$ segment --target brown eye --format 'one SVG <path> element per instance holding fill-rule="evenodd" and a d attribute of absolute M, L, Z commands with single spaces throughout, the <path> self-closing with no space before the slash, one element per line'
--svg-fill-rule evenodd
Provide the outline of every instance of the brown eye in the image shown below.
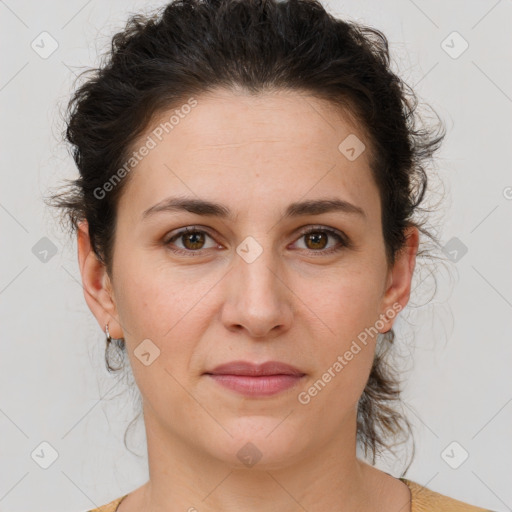
<path fill-rule="evenodd" d="M 193 231 L 189 232 L 180 235 L 184 245 L 187 249 L 194 250 L 201 249 L 205 239 L 204 233 L 197 231 Z"/>
<path fill-rule="evenodd" d="M 304 238 L 306 249 L 313 253 L 317 252 L 321 255 L 330 254 L 338 251 L 346 247 L 351 247 L 347 237 L 342 234 L 342 233 L 332 229 L 321 227 L 323 228 L 310 228 L 307 230 L 302 232 L 299 240 Z M 339 243 L 333 247 L 325 249 L 327 248 L 330 238 L 336 239 Z"/>
<path fill-rule="evenodd" d="M 208 248 L 205 245 L 206 238 L 212 238 L 209 234 L 202 230 L 195 228 L 185 228 L 177 233 L 166 241 L 165 240 L 164 245 L 169 246 L 170 250 L 178 254 L 189 255 L 193 256 L 198 255 Z M 180 242 L 183 248 L 177 247 L 173 247 L 176 241 Z M 211 247 L 216 246 L 213 243 Z"/>
<path fill-rule="evenodd" d="M 324 249 L 328 242 L 329 237 L 326 233 L 322 232 L 311 232 L 305 235 L 306 245 L 311 244 L 308 248 L 313 249 Z"/>
<path fill-rule="evenodd" d="M 344 248 L 350 248 L 351 244 L 348 238 L 344 234 L 333 229 L 321 227 L 319 228 L 310 228 L 302 232 L 298 240 L 305 240 L 305 249 L 311 253 L 320 255 L 327 255 L 339 251 Z M 199 256 L 208 248 L 216 247 L 215 243 L 209 247 L 205 247 L 206 238 L 214 239 L 206 231 L 193 227 L 188 227 L 179 231 L 170 238 L 164 244 L 173 252 L 180 255 L 191 256 Z M 339 241 L 332 247 L 328 248 L 330 238 Z M 182 247 L 176 246 L 176 242 L 181 242 Z"/>

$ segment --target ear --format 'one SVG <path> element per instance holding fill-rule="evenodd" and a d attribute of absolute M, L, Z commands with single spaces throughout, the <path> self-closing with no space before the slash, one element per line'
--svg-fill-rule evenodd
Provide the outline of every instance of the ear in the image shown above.
<path fill-rule="evenodd" d="M 120 325 L 112 287 L 105 265 L 98 259 L 91 246 L 87 221 L 82 221 L 79 225 L 77 245 L 78 247 L 78 257 L 85 299 L 91 311 L 96 318 L 102 330 L 105 331 L 105 325 L 109 323 L 109 333 L 114 338 L 119 338 L 123 337 L 123 332 Z"/>
<path fill-rule="evenodd" d="M 382 301 L 380 317 L 386 325 L 378 331 L 384 333 L 390 330 L 399 311 L 405 308 L 410 298 L 411 283 L 416 261 L 416 256 L 419 244 L 419 230 L 415 226 L 411 226 L 405 229 L 406 241 L 406 245 L 398 253 L 394 265 L 388 272 L 386 288 Z"/>

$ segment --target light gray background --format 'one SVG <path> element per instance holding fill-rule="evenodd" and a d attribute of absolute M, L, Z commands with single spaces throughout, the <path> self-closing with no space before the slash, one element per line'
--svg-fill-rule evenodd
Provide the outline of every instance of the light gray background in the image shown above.
<path fill-rule="evenodd" d="M 76 169 L 65 148 L 56 144 L 62 130 L 59 110 L 65 106 L 75 74 L 98 63 L 98 53 L 109 45 L 111 34 L 123 27 L 128 13 L 157 6 L 159 2 L 112 0 L 45 1 L 0 0 L 2 71 L 0 75 L 1 133 L 2 137 L 0 207 L 2 249 L 0 271 L 1 351 L 0 363 L 0 511 L 83 511 L 111 500 L 147 481 L 146 458 L 135 458 L 123 445 L 123 432 L 136 411 L 132 406 L 135 396 L 123 391 L 126 386 L 105 371 L 103 359 L 104 336 L 84 301 L 76 255 L 76 241 L 66 238 L 40 198 L 64 178 L 75 178 Z M 433 183 L 445 199 L 437 220 L 442 241 L 467 246 L 467 253 L 445 271 L 437 270 L 439 291 L 430 303 L 427 294 L 432 281 L 426 265 L 418 269 L 412 307 L 398 321 L 398 342 L 408 348 L 402 361 L 408 380 L 405 386 L 405 411 L 415 427 L 417 453 L 407 477 L 444 494 L 497 511 L 512 510 L 512 388 L 511 384 L 512 332 L 512 204 L 511 141 L 512 86 L 511 1 L 356 1 L 323 3 L 331 12 L 381 29 L 389 38 L 395 68 L 444 119 L 449 132 L 437 161 Z M 30 455 L 44 440 L 54 447 L 59 457 L 48 469 L 42 469 Z M 470 456 L 457 470 L 450 467 L 440 454 L 455 440 Z M 456 59 L 446 53 L 441 43 L 455 30 L 468 42 L 469 48 Z M 58 49 L 45 60 L 30 45 L 45 30 L 58 42 Z M 45 236 L 57 247 L 57 253 L 44 264 L 32 251 Z M 145 456 L 142 423 L 128 445 Z M 401 466 L 387 458 L 379 461 L 378 467 L 397 475 Z M 446 42 L 457 50 L 462 42 L 452 38 Z M 460 458 L 461 447 L 449 454 Z"/>

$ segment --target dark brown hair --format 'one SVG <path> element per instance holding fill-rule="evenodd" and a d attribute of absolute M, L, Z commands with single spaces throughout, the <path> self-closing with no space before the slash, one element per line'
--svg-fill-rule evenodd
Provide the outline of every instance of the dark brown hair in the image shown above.
<path fill-rule="evenodd" d="M 412 218 L 421 208 L 427 186 L 426 166 L 446 135 L 442 122 L 430 128 L 419 122 L 418 101 L 412 89 L 391 71 L 388 41 L 378 29 L 332 17 L 317 0 L 176 0 L 149 15 L 136 14 L 130 17 L 124 30 L 113 35 L 111 48 L 98 68 L 86 70 L 87 79 L 75 92 L 68 105 L 66 137 L 80 175 L 66 191 L 52 196 L 48 204 L 65 210 L 71 231 L 77 230 L 79 221 L 87 219 L 92 248 L 111 276 L 117 205 L 129 175 L 101 200 L 93 192 L 104 185 L 129 158 L 135 143 L 158 115 L 185 102 L 189 98 L 219 88 L 245 91 L 252 94 L 284 89 L 309 94 L 328 101 L 353 119 L 365 134 L 371 150 L 371 171 L 379 190 L 382 207 L 382 226 L 388 264 L 392 265 L 406 241 L 403 229 L 413 225 L 438 245 L 436 237 L 426 229 L 426 224 Z M 383 447 L 391 450 L 390 440 L 412 429 L 408 420 L 392 406 L 400 402 L 399 374 L 387 361 L 386 354 L 396 336 L 392 330 L 383 335 L 367 384 L 358 404 L 357 438 L 366 455 L 371 451 L 373 460 Z"/>

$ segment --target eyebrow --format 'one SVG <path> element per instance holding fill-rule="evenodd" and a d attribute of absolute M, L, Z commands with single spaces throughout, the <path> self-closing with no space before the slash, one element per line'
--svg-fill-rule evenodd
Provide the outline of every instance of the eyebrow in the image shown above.
<path fill-rule="evenodd" d="M 234 213 L 227 207 L 221 204 L 201 199 L 181 197 L 169 197 L 145 210 L 142 215 L 142 221 L 153 215 L 160 212 L 173 212 L 186 211 L 197 215 L 206 216 L 213 216 L 223 218 L 234 221 L 235 217 Z M 287 208 L 282 218 L 291 218 L 309 215 L 318 215 L 331 212 L 339 212 L 358 215 L 366 219 L 367 217 L 365 212 L 362 208 L 344 200 L 337 198 L 325 198 L 291 203 Z"/>

